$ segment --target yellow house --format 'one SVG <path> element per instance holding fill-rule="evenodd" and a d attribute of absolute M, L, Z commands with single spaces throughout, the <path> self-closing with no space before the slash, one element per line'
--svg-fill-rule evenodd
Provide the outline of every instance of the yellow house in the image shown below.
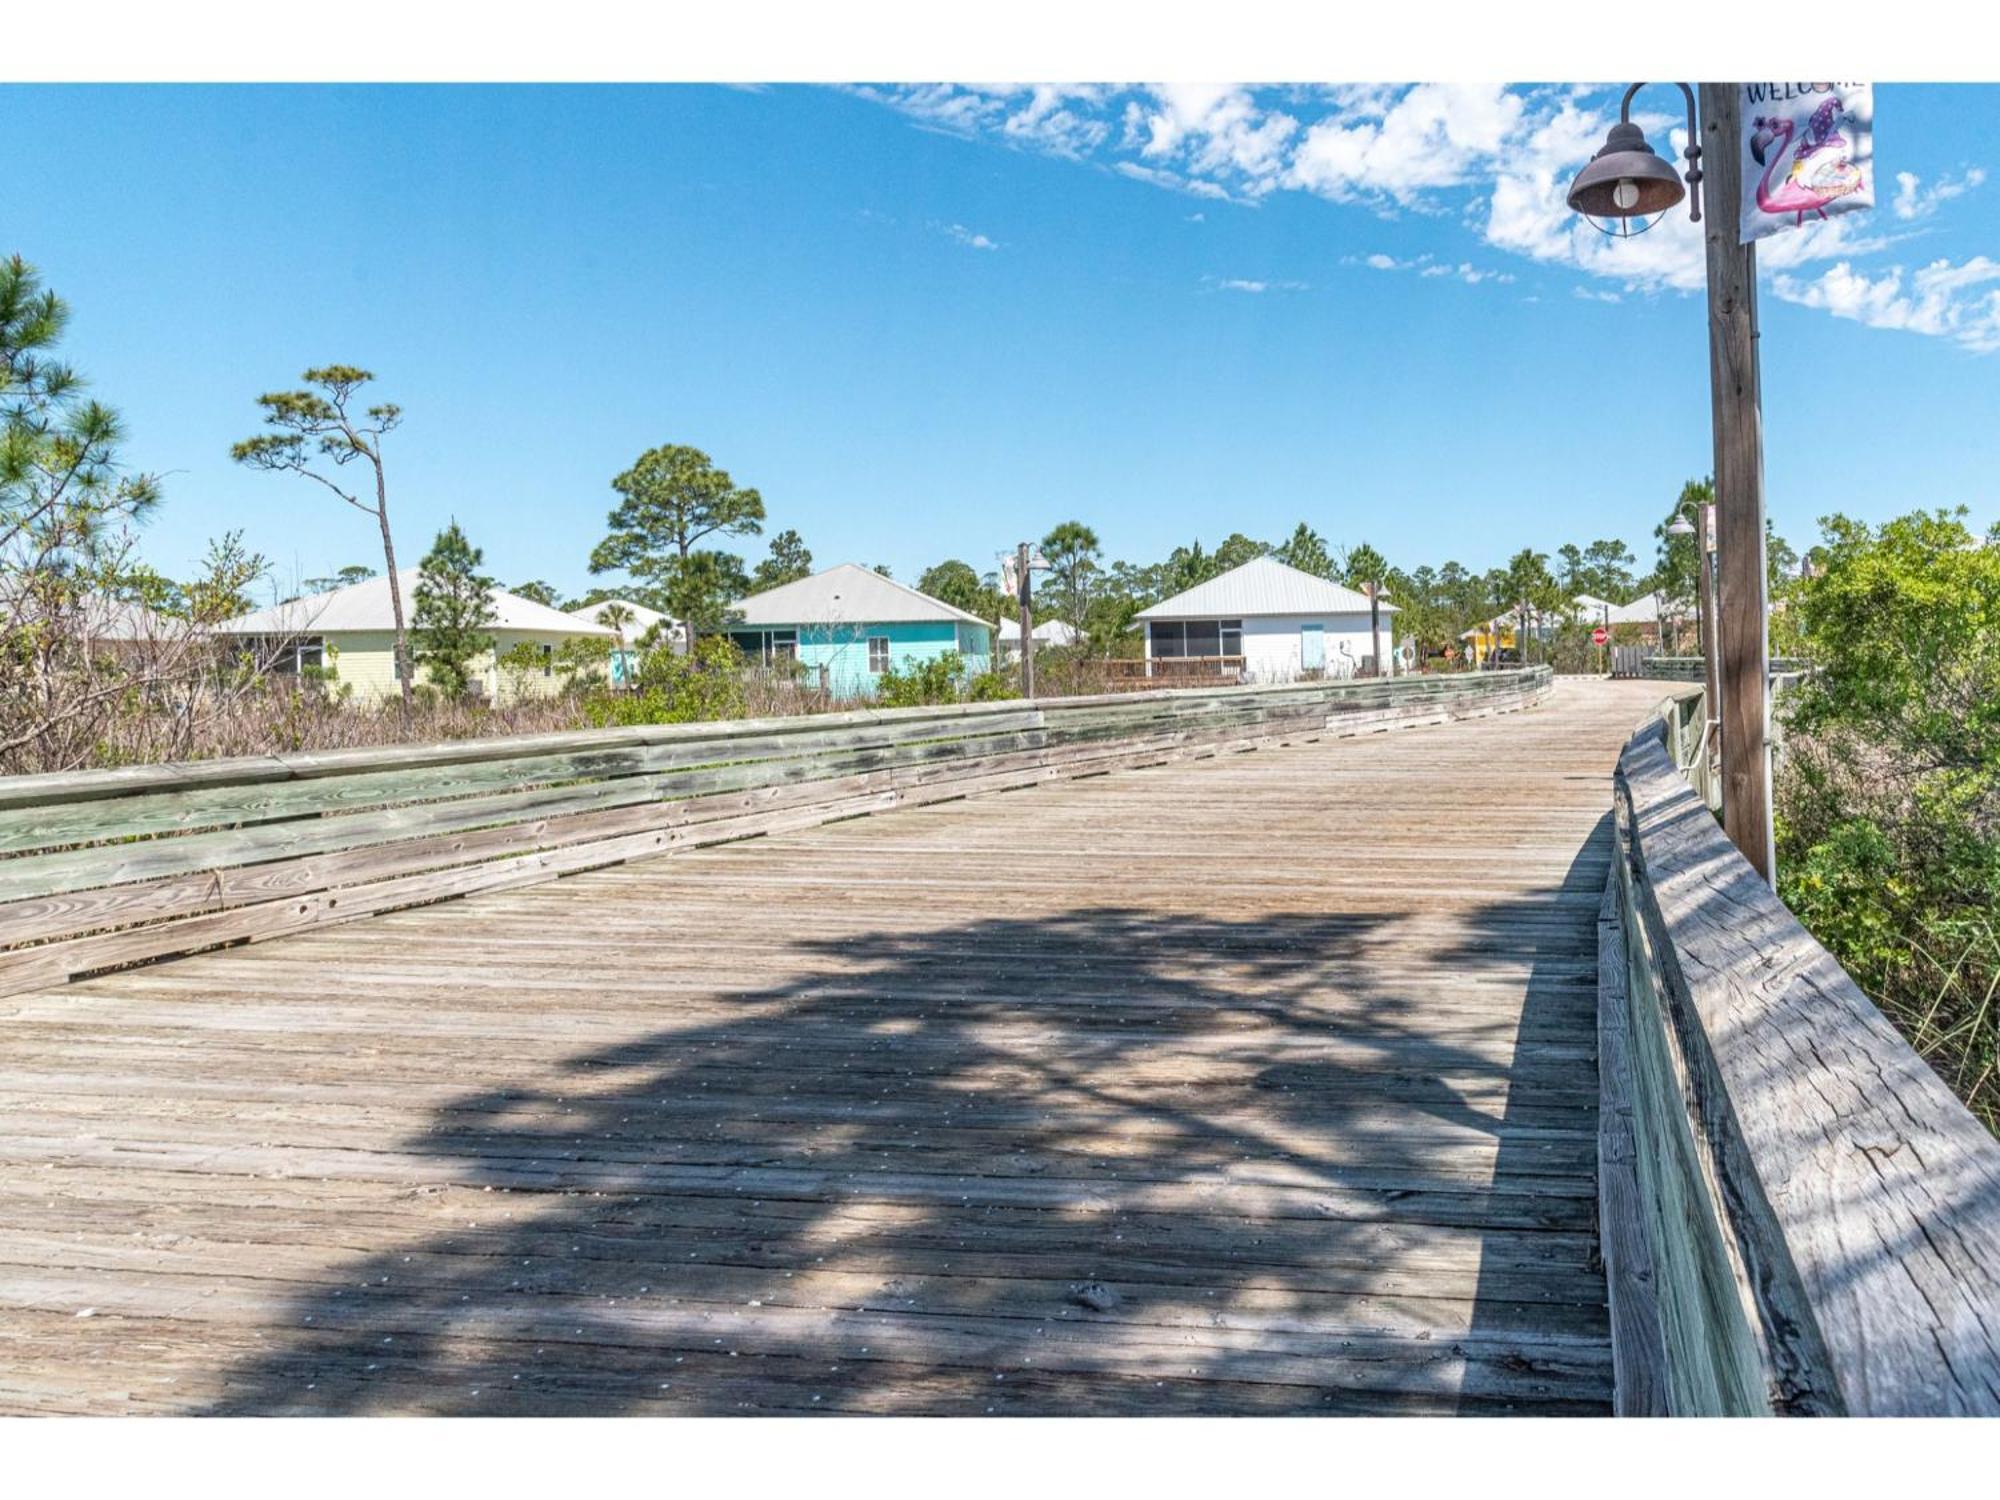
<path fill-rule="evenodd" d="M 387 699 L 399 693 L 394 664 L 394 616 L 387 576 L 244 615 L 221 626 L 220 633 L 257 642 L 257 655 L 279 673 L 321 668 L 361 699 Z M 555 654 L 566 640 L 584 638 L 616 639 L 613 630 L 497 588 L 490 591 L 494 619 L 485 628 L 495 647 L 474 660 L 471 670 L 475 691 L 495 703 L 558 692 L 564 681 L 556 669 Z M 412 568 L 397 574 L 405 620 L 411 623 L 411 654 L 418 650 L 413 623 L 419 570 Z M 523 671 L 499 668 L 497 660 L 525 642 L 541 664 Z M 426 681 L 425 669 L 417 667 L 417 682 Z"/>

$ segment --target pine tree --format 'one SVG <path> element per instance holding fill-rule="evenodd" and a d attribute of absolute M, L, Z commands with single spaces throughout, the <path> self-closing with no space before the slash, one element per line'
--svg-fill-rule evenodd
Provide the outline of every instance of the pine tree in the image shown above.
<path fill-rule="evenodd" d="M 491 596 L 495 581 L 479 573 L 484 552 L 472 546 L 454 519 L 438 536 L 421 564 L 415 606 L 417 661 L 427 670 L 431 683 L 449 697 L 462 697 L 470 690 L 472 662 L 495 645 L 486 629 L 495 619 Z"/>
<path fill-rule="evenodd" d="M 301 376 L 306 388 L 259 395 L 266 425 L 276 430 L 235 443 L 230 451 L 237 462 L 266 471 L 293 473 L 314 481 L 351 506 L 376 520 L 383 547 L 395 633 L 394 652 L 405 709 L 410 705 L 412 685 L 406 627 L 388 508 L 388 490 L 382 449 L 384 436 L 400 424 L 402 412 L 394 403 L 378 403 L 357 414 L 352 408 L 360 389 L 375 378 L 370 371 L 351 366 L 331 365 L 309 369 Z M 364 475 L 372 478 L 372 495 L 345 478 L 344 466 L 357 461 L 365 463 Z"/>

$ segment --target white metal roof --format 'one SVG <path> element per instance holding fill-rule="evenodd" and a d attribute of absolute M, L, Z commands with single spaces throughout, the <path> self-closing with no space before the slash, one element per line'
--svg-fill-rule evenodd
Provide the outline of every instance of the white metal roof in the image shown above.
<path fill-rule="evenodd" d="M 602 612 L 614 603 L 628 611 L 630 616 L 624 627 L 626 636 L 631 639 L 661 623 L 672 624 L 668 616 L 658 611 L 632 601 L 623 599 L 606 599 L 597 603 L 566 612 L 570 618 L 597 625 L 603 625 Z"/>
<path fill-rule="evenodd" d="M 1632 623 L 1658 623 L 1660 598 L 1656 592 L 1640 596 L 1628 604 L 1620 605 L 1585 594 L 1574 596 L 1578 622 L 1588 625 Z M 1460 639 L 1469 639 L 1483 632 L 1490 632 L 1498 628 L 1513 628 L 1517 612 L 1510 609 L 1481 624 L 1461 633 Z"/>
<path fill-rule="evenodd" d="M 1285 564 L 1272 556 L 1261 556 L 1139 612 L 1137 619 L 1195 619 L 1267 616 L 1366 613 L 1371 605 L 1365 594 Z M 1395 607 L 1384 599 L 1380 607 L 1383 614 L 1395 613 Z"/>
<path fill-rule="evenodd" d="M 1609 617 L 1611 623 L 1658 623 L 1661 613 L 1661 596 L 1656 592 L 1644 594 L 1624 605 L 1612 607 Z"/>
<path fill-rule="evenodd" d="M 1055 646 L 1068 646 L 1074 644 L 1078 634 L 1072 626 L 1060 620 L 1050 620 L 1035 626 L 1031 633 L 1037 643 Z M 1017 619 L 1006 618 L 1001 621 L 999 635 L 1002 643 L 1018 643 L 1020 638 L 1020 627 Z"/>
<path fill-rule="evenodd" d="M 317 634 L 394 630 L 394 618 L 387 576 L 380 576 L 343 588 L 289 602 L 241 616 L 218 627 L 221 633 L 243 635 Z M 485 628 L 489 629 L 563 636 L 614 636 L 613 631 L 495 587 L 490 594 L 495 617 Z M 406 622 L 413 622 L 420 569 L 412 568 L 397 572 Z"/>
<path fill-rule="evenodd" d="M 764 626 L 956 621 L 985 626 L 988 622 L 866 568 L 845 562 L 814 575 L 746 597 L 735 606 L 744 624 Z"/>

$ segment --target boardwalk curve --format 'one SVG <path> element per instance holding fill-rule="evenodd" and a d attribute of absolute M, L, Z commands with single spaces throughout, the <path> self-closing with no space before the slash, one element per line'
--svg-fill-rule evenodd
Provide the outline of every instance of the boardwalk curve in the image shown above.
<path fill-rule="evenodd" d="M 1606 883 L 1611 768 L 1656 687 L 1565 681 L 1533 711 L 1065 781 L 702 849 L 0 999 L 0 1408 L 105 1412 L 1588 1412 L 1609 1410 L 1611 1366 L 1595 1231 L 1597 909 Z"/>

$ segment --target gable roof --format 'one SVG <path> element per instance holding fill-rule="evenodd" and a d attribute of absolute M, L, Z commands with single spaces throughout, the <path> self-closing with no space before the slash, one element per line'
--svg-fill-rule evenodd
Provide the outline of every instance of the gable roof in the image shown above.
<path fill-rule="evenodd" d="M 989 625 L 975 616 L 861 566 L 845 562 L 814 575 L 745 597 L 735 607 L 745 625 L 851 624 L 944 621 L 960 621 L 976 625 Z"/>
<path fill-rule="evenodd" d="M 569 618 L 595 625 L 605 625 L 601 613 L 614 603 L 630 612 L 631 619 L 625 625 L 625 633 L 629 639 L 661 623 L 672 624 L 668 616 L 658 611 L 632 601 L 620 598 L 604 600 L 566 612 Z"/>
<path fill-rule="evenodd" d="M 1658 623 L 1660 616 L 1661 596 L 1657 593 L 1647 593 L 1622 606 L 1584 593 L 1576 595 L 1573 600 L 1576 622 L 1586 625 L 1633 623 L 1647 624 Z M 1459 639 L 1470 639 L 1482 633 L 1514 628 L 1517 611 L 1510 609 L 1461 633 Z"/>
<path fill-rule="evenodd" d="M 1054 646 L 1069 646 L 1074 644 L 1077 638 L 1077 631 L 1068 623 L 1058 620 L 1048 620 L 1033 627 L 1031 634 L 1036 643 Z M 1018 618 L 1003 618 L 1000 624 L 999 637 L 1002 643 L 1019 643 L 1021 633 Z"/>
<path fill-rule="evenodd" d="M 1364 593 L 1290 566 L 1271 556 L 1261 556 L 1138 612 L 1137 619 L 1234 618 L 1275 615 L 1351 614 L 1367 612 L 1371 604 Z M 1384 599 L 1380 606 L 1382 614 L 1396 613 L 1395 607 Z"/>
<path fill-rule="evenodd" d="M 347 631 L 393 631 L 394 619 L 387 576 L 380 576 L 349 586 L 242 615 L 217 627 L 221 633 L 238 635 L 321 634 Z M 495 617 L 485 628 L 567 636 L 614 636 L 613 631 L 495 587 L 489 592 Z M 413 622 L 420 568 L 400 569 L 397 576 L 407 622 Z"/>
<path fill-rule="evenodd" d="M 1613 605 L 1608 616 L 1611 623 L 1656 623 L 1660 620 L 1662 600 L 1658 592 L 1649 592 L 1623 605 Z"/>

